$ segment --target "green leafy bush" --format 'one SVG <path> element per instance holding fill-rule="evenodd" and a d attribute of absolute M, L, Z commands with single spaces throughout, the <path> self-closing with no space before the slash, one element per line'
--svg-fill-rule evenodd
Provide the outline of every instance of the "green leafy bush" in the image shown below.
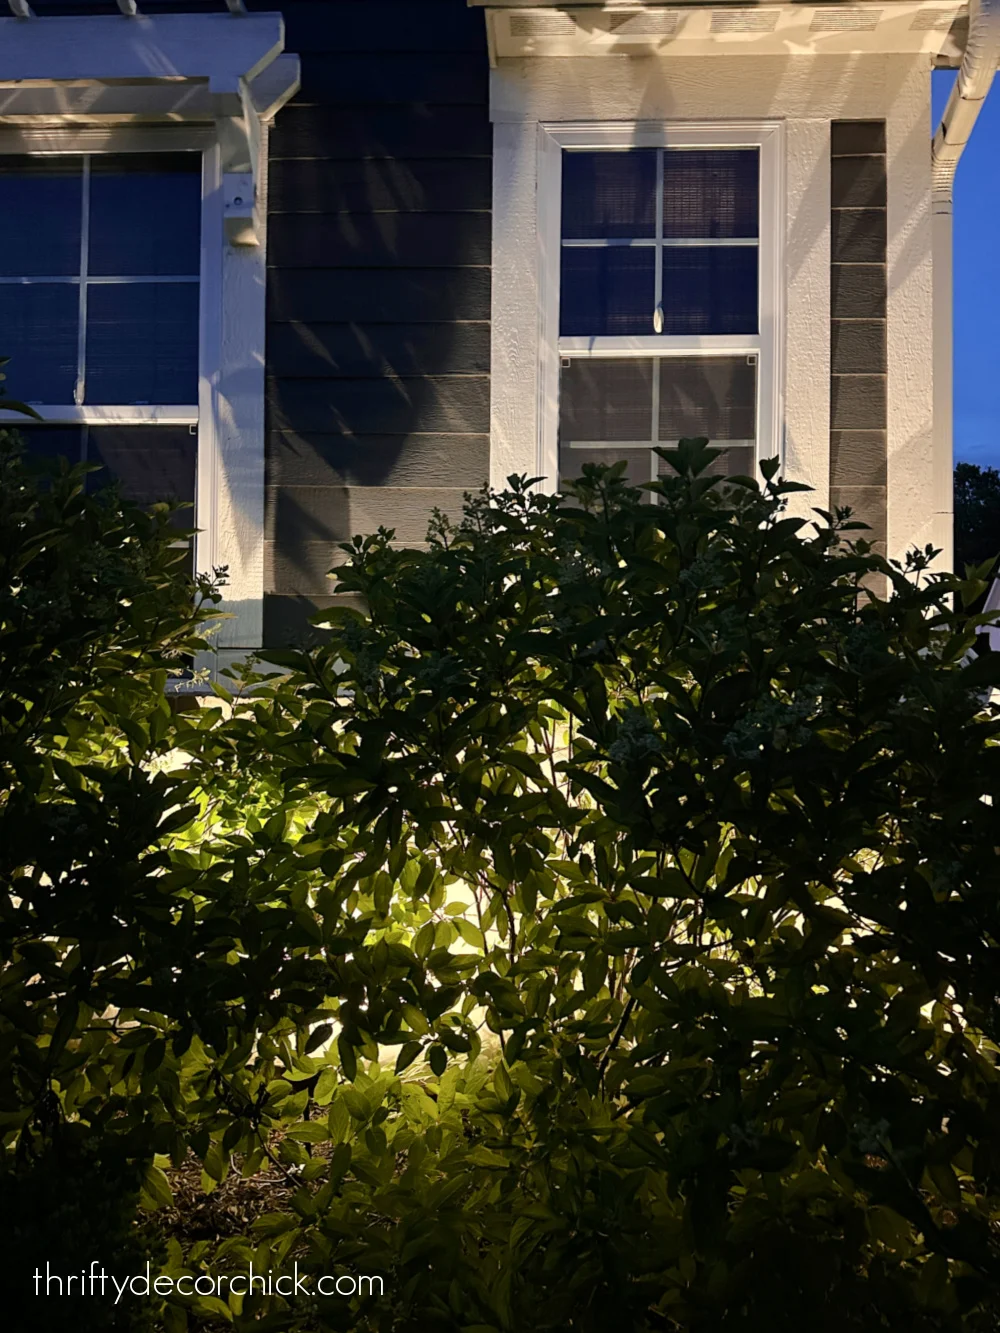
<path fill-rule="evenodd" d="M 962 569 L 968 564 L 980 565 L 986 560 L 995 576 L 997 559 L 1000 548 L 1000 474 L 995 467 L 981 467 L 972 463 L 958 462 L 954 472 L 954 502 L 955 560 L 956 568 Z"/>
<path fill-rule="evenodd" d="M 98 764 L 74 746 L 47 799 L 76 830 L 60 859 L 38 855 L 56 839 L 26 835 L 6 864 L 4 1063 L 7 1142 L 38 1134 L 41 1105 L 120 1140 L 145 1167 L 143 1205 L 172 1218 L 171 1189 L 196 1157 L 206 1186 L 246 1194 L 267 1181 L 271 1203 L 240 1236 L 167 1247 L 167 1271 L 278 1269 L 382 1278 L 383 1293 L 168 1303 L 164 1328 L 215 1318 L 239 1328 L 507 1331 L 621 1328 L 698 1333 L 910 1329 L 923 1333 L 995 1330 L 1000 1312 L 1000 1122 L 996 802 L 1000 788 L 996 657 L 970 658 L 977 620 L 966 612 L 984 580 L 928 574 L 926 551 L 901 570 L 848 540 L 844 515 L 820 515 L 812 528 L 785 512 L 791 484 L 710 479 L 705 442 L 687 441 L 674 458 L 679 473 L 636 493 L 616 470 L 589 469 L 570 500 L 536 494 L 524 480 L 470 502 L 457 529 L 439 520 L 428 551 L 395 550 L 389 531 L 354 541 L 340 579 L 370 614 L 338 613 L 325 644 L 281 659 L 285 680 L 249 676 L 221 707 L 122 739 Z M 174 811 L 141 822 L 130 784 Z M 150 772 L 168 754 L 187 757 L 171 772 Z M 28 1024 L 39 1055 L 21 1050 Z"/>
<path fill-rule="evenodd" d="M 121 1141 L 112 1136 L 77 1134 L 62 1131 L 38 1156 L 4 1163 L 0 1179 L 4 1204 L 0 1216 L 0 1235 L 7 1281 L 4 1309 L 4 1327 L 18 1333 L 43 1327 L 51 1333 L 155 1333 L 156 1304 L 126 1292 L 119 1300 L 109 1275 L 116 1274 L 119 1284 L 144 1270 L 148 1262 L 156 1272 L 163 1266 L 163 1247 L 149 1226 L 137 1225 L 139 1193 L 144 1170 L 122 1152 Z M 90 1292 L 89 1278 L 105 1272 L 105 1282 Z M 86 1274 L 88 1286 L 79 1280 Z"/>
<path fill-rule="evenodd" d="M 324 648 L 285 659 L 293 678 L 248 712 L 237 750 L 263 772 L 269 752 L 287 803 L 315 803 L 307 828 L 283 832 L 279 857 L 320 858 L 313 896 L 335 993 L 334 1054 L 298 1054 L 283 1087 L 288 1127 L 281 1151 L 305 1182 L 292 1210 L 257 1226 L 321 1268 L 343 1263 L 385 1273 L 388 1295 L 351 1319 L 329 1306 L 324 1327 L 596 1329 L 614 1318 L 635 1329 L 891 1328 L 993 1328 L 998 1314 L 997 951 L 997 711 L 984 700 L 998 667 L 968 658 L 976 623 L 949 603 L 975 597 L 983 583 L 928 575 L 925 552 L 905 572 L 837 540 L 844 519 L 823 514 L 811 535 L 782 511 L 790 485 L 725 487 L 701 474 L 712 453 L 691 441 L 652 506 L 613 473 L 590 472 L 570 505 L 525 488 L 474 502 L 457 531 L 442 524 L 429 552 L 395 550 L 387 533 L 355 542 L 341 586 L 364 597 L 370 618 L 342 617 Z M 888 601 L 864 593 L 874 574 L 890 581 Z M 482 1020 L 499 1047 L 480 1051 Z"/>

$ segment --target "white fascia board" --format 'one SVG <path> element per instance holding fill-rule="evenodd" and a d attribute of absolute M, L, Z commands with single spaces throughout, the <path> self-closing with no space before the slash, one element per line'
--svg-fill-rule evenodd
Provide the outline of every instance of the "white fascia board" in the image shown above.
<path fill-rule="evenodd" d="M 949 34 L 961 7 L 961 0 L 886 0 L 882 3 L 814 4 L 806 3 L 684 4 L 643 3 L 639 0 L 606 4 L 577 4 L 574 0 L 511 5 L 484 0 L 491 60 L 542 57 L 597 57 L 609 54 L 675 56 L 729 55 L 850 55 L 872 53 L 924 53 L 936 58 L 949 46 Z"/>
<path fill-rule="evenodd" d="M 211 93 L 238 93 L 241 81 L 252 82 L 284 49 L 284 23 L 281 14 L 211 14 L 168 14 L 155 17 L 110 15 L 0 20 L 0 82 L 41 81 L 47 83 L 77 81 L 207 79 Z"/>

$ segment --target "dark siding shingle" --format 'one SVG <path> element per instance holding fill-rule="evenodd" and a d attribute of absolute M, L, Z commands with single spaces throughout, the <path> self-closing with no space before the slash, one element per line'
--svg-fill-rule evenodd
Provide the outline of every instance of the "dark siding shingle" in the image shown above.
<path fill-rule="evenodd" d="M 486 376 L 444 376 L 435 378 L 358 380 L 280 380 L 270 384 L 271 427 L 276 430 L 323 431 L 351 436 L 367 434 L 404 435 L 408 433 L 487 433 L 489 428 L 489 382 Z"/>
<path fill-rule="evenodd" d="M 438 104 L 474 104 L 479 99 L 485 79 L 474 54 L 460 56 L 436 53 L 418 55 L 388 51 L 369 54 L 316 54 L 299 49 L 302 60 L 301 90 L 297 97 L 300 105 L 338 106 L 353 107 L 433 101 Z M 379 0 L 369 0 L 372 10 L 379 9 Z M 391 32 L 385 31 L 385 41 L 391 41 Z M 485 35 L 483 61 L 485 65 Z"/>
<path fill-rule="evenodd" d="M 334 170 L 327 159 L 307 158 L 276 159 L 271 162 L 268 184 L 268 200 L 273 224 L 279 214 L 290 212 L 298 215 L 379 212 L 399 214 L 431 212 L 443 213 L 473 211 L 487 214 L 491 206 L 492 164 L 488 157 L 466 159 L 459 171 L 451 159 L 362 158 L 340 162 Z"/>
<path fill-rule="evenodd" d="M 871 531 L 854 534 L 876 543 L 876 549 L 884 553 L 887 527 L 887 381 L 886 336 L 887 302 L 886 232 L 887 170 L 884 121 L 844 121 L 831 124 L 831 280 L 830 507 L 851 507 L 855 518 L 868 524 Z"/>
<path fill-rule="evenodd" d="M 887 204 L 885 157 L 881 156 L 832 158 L 831 203 L 833 208 L 885 208 Z"/>
<path fill-rule="evenodd" d="M 886 266 L 882 264 L 839 263 L 831 266 L 831 317 L 838 319 L 884 319 L 887 296 L 887 283 Z"/>
<path fill-rule="evenodd" d="M 462 435 L 434 434 L 340 436 L 322 432 L 304 433 L 277 430 L 269 438 L 267 481 L 271 486 L 356 487 L 387 486 L 433 488 L 460 487 L 477 490 L 489 469 L 489 436 L 485 434 Z"/>
<path fill-rule="evenodd" d="M 431 324 L 411 323 L 373 324 L 363 323 L 289 322 L 272 324 L 269 332 L 268 369 L 276 378 L 352 378 L 391 375 L 406 377 L 426 375 L 490 373 L 490 326 L 486 320 Z"/>
<path fill-rule="evenodd" d="M 293 51 L 306 50 L 317 53 L 370 53 L 381 49 L 398 53 L 458 53 L 479 55 L 483 46 L 483 16 L 472 8 L 459 9 L 443 0 L 432 3 L 415 3 L 411 0 L 319 0 L 286 0 L 280 6 L 286 22 L 286 49 Z"/>
<path fill-rule="evenodd" d="M 488 66 L 483 15 L 458 0 L 339 0 L 321 4 L 287 0 L 287 43 L 302 59 L 302 91 L 278 116 L 270 136 L 268 271 L 268 427 L 265 574 L 265 646 L 304 634 L 310 607 L 333 605 L 327 572 L 339 558 L 338 543 L 386 525 L 406 544 L 423 542 L 433 507 L 458 515 L 464 490 L 476 490 L 488 476 L 492 133 L 488 117 Z"/>
<path fill-rule="evenodd" d="M 886 329 L 885 320 L 839 319 L 832 322 L 831 333 L 831 369 L 834 376 L 856 374 L 884 374 L 886 370 Z"/>
<path fill-rule="evenodd" d="M 354 164 L 369 160 L 400 162 L 420 158 L 470 159 L 491 157 L 492 131 L 485 98 L 465 105 L 436 105 L 434 101 L 389 107 L 374 105 L 353 107 L 289 104 L 279 113 L 268 142 L 271 160 L 302 159 L 321 161 L 342 161 Z M 309 195 L 303 194 L 303 208 L 309 208 Z"/>
<path fill-rule="evenodd" d="M 272 216 L 268 231 L 269 263 L 282 269 L 378 267 L 451 268 L 469 266 L 489 266 L 491 259 L 491 221 L 489 213 L 405 213 L 385 211 L 373 214 L 355 213 L 283 213 Z"/>
<path fill-rule="evenodd" d="M 454 269 L 269 269 L 269 321 L 318 322 L 331 319 L 349 322 L 451 324 L 458 321 L 489 319 L 490 268 L 485 267 Z"/>
<path fill-rule="evenodd" d="M 885 209 L 847 208 L 833 210 L 831 240 L 832 263 L 875 263 L 882 264 L 886 263 L 887 219 Z"/>
<path fill-rule="evenodd" d="M 886 124 L 884 120 L 864 121 L 858 120 L 831 122 L 831 157 L 863 155 L 884 155 L 886 151 Z"/>

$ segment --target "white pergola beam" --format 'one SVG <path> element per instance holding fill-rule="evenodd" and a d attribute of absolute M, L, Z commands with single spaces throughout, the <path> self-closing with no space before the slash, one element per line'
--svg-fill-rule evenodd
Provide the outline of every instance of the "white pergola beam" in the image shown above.
<path fill-rule="evenodd" d="M 137 15 L 124 24 L 120 15 L 36 18 L 31 23 L 19 18 L 0 19 L 0 82 L 39 80 L 47 82 L 129 80 L 208 79 L 212 93 L 238 92 L 240 80 L 252 81 L 284 50 L 284 24 L 280 13 L 234 15 L 228 13 Z"/>
<path fill-rule="evenodd" d="M 39 119 L 64 123 L 95 124 L 135 121 L 206 122 L 214 119 L 217 107 L 206 79 L 105 83 L 95 80 L 71 83 L 0 84 L 0 124 L 38 123 Z M 260 121 L 269 122 L 296 92 L 300 82 L 300 64 L 298 56 L 284 53 L 268 65 L 249 85 L 249 97 Z"/>
<path fill-rule="evenodd" d="M 216 125 L 221 153 L 224 228 L 231 245 L 257 245 L 260 226 L 256 203 L 262 117 L 272 116 L 299 87 L 298 58 L 283 56 L 284 24 L 280 14 L 246 14 L 240 0 L 233 0 L 228 13 L 163 15 L 154 19 L 137 13 L 133 0 L 119 0 L 127 22 L 113 15 L 0 20 L 0 123 L 21 123 L 32 116 L 67 121 L 151 120 L 157 117 L 210 120 Z"/>

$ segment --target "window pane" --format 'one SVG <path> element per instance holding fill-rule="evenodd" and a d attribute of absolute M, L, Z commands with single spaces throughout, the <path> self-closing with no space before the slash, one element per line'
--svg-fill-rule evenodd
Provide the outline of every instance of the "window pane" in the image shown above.
<path fill-rule="evenodd" d="M 89 272 L 93 275 L 135 276 L 152 275 L 199 275 L 200 263 L 201 155 L 195 152 L 171 154 L 121 155 L 96 155 L 91 158 Z"/>
<path fill-rule="evenodd" d="M 0 285 L 0 329 L 5 355 L 12 358 L 5 371 L 7 377 L 5 386 L 11 397 L 32 403 L 51 405 L 71 405 L 74 401 L 78 354 L 79 288 L 76 284 L 30 284 Z"/>
<path fill-rule="evenodd" d="M 674 445 L 680 438 L 705 436 L 714 444 L 737 442 L 749 450 L 756 436 L 756 401 L 757 363 L 742 355 L 729 357 L 667 357 L 659 362 L 660 383 L 659 440 Z M 737 467 L 724 470 L 745 472 L 748 468 L 742 463 Z"/>
<path fill-rule="evenodd" d="M 652 396 L 655 362 L 649 359 L 635 360 L 619 358 L 581 358 L 569 360 L 562 368 L 560 389 L 559 483 L 578 477 L 587 463 L 612 464 L 621 460 L 627 463 L 626 480 L 634 485 L 649 481 L 652 474 Z"/>
<path fill-rule="evenodd" d="M 82 163 L 81 157 L 17 156 L 0 155 L 0 274 L 7 276 L 62 276 L 79 274 L 81 261 Z"/>
<path fill-rule="evenodd" d="M 655 254 L 653 248 L 563 248 L 561 271 L 560 328 L 562 336 L 640 335 L 652 333 L 655 286 Z"/>
<path fill-rule="evenodd" d="M 664 154 L 664 237 L 669 238 L 711 239 L 757 237 L 759 230 L 759 155 L 758 149 L 714 150 L 667 150 Z"/>
<path fill-rule="evenodd" d="M 756 247 L 666 247 L 663 252 L 663 283 L 664 335 L 682 335 L 754 334 L 758 332 L 758 253 Z"/>
<path fill-rule="evenodd" d="M 640 149 L 628 151 L 564 152 L 562 160 L 562 234 L 564 238 L 652 238 L 655 234 L 656 169 L 656 149 Z"/>
<path fill-rule="evenodd" d="M 629 485 L 637 486 L 650 481 L 654 475 L 651 470 L 654 459 L 650 445 L 639 449 L 609 447 L 602 449 L 578 449 L 570 447 L 560 451 L 559 462 L 559 484 L 579 478 L 586 464 L 611 465 L 624 460 L 627 465 L 624 479 Z"/>
<path fill-rule="evenodd" d="M 600 442 L 646 442 L 652 440 L 652 391 L 655 362 L 650 359 L 600 358 L 587 357 L 570 360 L 561 370 L 559 443 L 564 449 Z"/>
<path fill-rule="evenodd" d="M 85 427 L 78 425 L 62 425 L 46 426 L 17 424 L 15 428 L 24 441 L 26 457 L 52 459 L 66 458 L 70 464 L 77 464 L 84 460 L 84 441 Z"/>
<path fill-rule="evenodd" d="M 139 426 L 92 426 L 88 428 L 87 461 L 103 464 L 101 470 L 88 475 L 87 486 L 91 492 L 115 479 L 120 483 L 123 496 L 143 506 L 174 499 L 191 504 L 195 497 L 197 437 L 188 426 L 143 425 Z M 181 528 L 195 526 L 193 509 L 186 509 L 174 517 L 174 523 Z"/>
<path fill-rule="evenodd" d="M 140 403 L 159 404 L 195 404 L 198 399 L 198 285 L 144 283 L 128 285 L 89 285 L 88 292 L 86 401 L 94 404 L 119 405 Z"/>

